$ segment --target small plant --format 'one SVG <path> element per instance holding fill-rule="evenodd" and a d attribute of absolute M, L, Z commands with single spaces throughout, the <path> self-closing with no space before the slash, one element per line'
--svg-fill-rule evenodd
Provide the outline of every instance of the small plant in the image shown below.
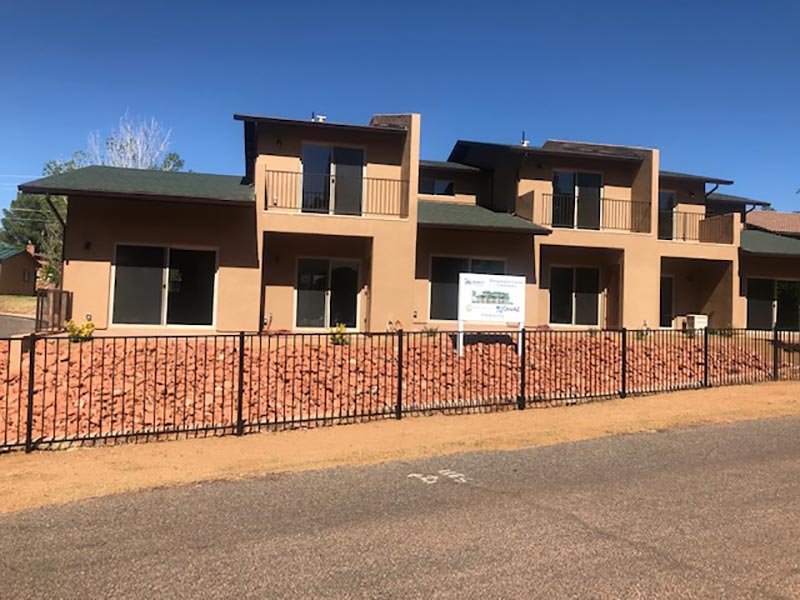
<path fill-rule="evenodd" d="M 697 334 L 697 330 L 692 328 L 687 328 L 683 329 L 683 333 L 687 338 L 694 339 Z"/>
<path fill-rule="evenodd" d="M 641 341 L 646 339 L 649 335 L 649 330 L 645 329 L 635 330 L 635 339 Z"/>
<path fill-rule="evenodd" d="M 349 345 L 349 338 L 346 332 L 346 325 L 343 323 L 339 323 L 334 327 L 330 328 L 331 340 L 331 344 L 338 346 Z"/>
<path fill-rule="evenodd" d="M 427 326 L 422 329 L 422 333 L 426 336 L 429 337 L 434 337 L 437 335 L 438 331 L 438 327 L 432 326 Z"/>
<path fill-rule="evenodd" d="M 91 338 L 95 330 L 95 324 L 91 321 L 87 321 L 81 324 L 77 324 L 73 319 L 66 322 L 65 327 L 70 340 L 78 342 L 87 340 Z"/>
<path fill-rule="evenodd" d="M 599 328 L 593 327 L 587 330 L 589 336 L 591 337 L 595 337 L 599 334 L 601 330 Z"/>

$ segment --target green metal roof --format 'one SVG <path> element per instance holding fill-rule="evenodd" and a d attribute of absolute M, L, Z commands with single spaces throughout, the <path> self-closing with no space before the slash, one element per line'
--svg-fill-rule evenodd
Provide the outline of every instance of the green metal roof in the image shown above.
<path fill-rule="evenodd" d="M 171 172 L 100 166 L 91 166 L 39 179 L 19 185 L 20 191 L 27 193 L 64 195 L 81 194 L 128 197 L 160 197 L 215 201 L 245 202 L 249 203 L 254 201 L 253 187 L 243 183 L 242 177 L 236 176 L 183 172 Z"/>
<path fill-rule="evenodd" d="M 790 256 L 800 256 L 800 239 L 775 234 L 764 231 L 747 229 L 741 232 L 741 247 L 742 251 L 755 254 Z"/>
<path fill-rule="evenodd" d="M 11 246 L 4 243 L 0 243 L 0 261 L 10 258 L 19 254 L 27 252 L 26 248 L 20 247 Z"/>
<path fill-rule="evenodd" d="M 549 234 L 550 230 L 527 220 L 507 213 L 493 211 L 477 205 L 419 200 L 418 205 L 418 225 L 447 228 L 479 230 L 489 230 L 537 234 Z"/>

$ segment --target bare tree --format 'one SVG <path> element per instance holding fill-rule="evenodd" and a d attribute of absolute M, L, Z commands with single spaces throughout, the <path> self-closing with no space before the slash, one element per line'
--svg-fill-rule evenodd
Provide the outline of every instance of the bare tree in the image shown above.
<path fill-rule="evenodd" d="M 169 151 L 171 140 L 171 129 L 165 129 L 156 119 L 134 119 L 126 112 L 120 119 L 117 127 L 104 141 L 98 132 L 91 133 L 88 140 L 88 148 L 81 158 L 84 164 L 91 164 L 142 169 L 152 169 L 173 171 L 182 170 L 184 162 L 177 154 Z"/>

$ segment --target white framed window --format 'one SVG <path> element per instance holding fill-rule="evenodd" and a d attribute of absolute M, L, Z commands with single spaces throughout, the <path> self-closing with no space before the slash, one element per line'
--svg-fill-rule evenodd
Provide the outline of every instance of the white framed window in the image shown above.
<path fill-rule="evenodd" d="M 343 324 L 349 329 L 357 329 L 359 313 L 359 261 L 346 259 L 308 258 L 300 258 L 297 262 L 296 294 L 295 303 L 295 326 L 299 328 L 328 328 Z"/>
<path fill-rule="evenodd" d="M 600 313 L 600 269 L 592 267 L 574 267 L 552 266 L 550 270 L 549 290 L 550 294 L 550 324 L 598 326 Z"/>
<path fill-rule="evenodd" d="M 505 274 L 505 260 L 486 258 L 474 258 L 443 256 L 432 256 L 430 263 L 430 290 L 429 319 L 434 320 L 458 320 L 458 296 L 459 274 L 464 273 L 493 274 L 498 275 Z"/>
<path fill-rule="evenodd" d="M 157 325 L 212 326 L 214 322 L 217 263 L 216 251 L 178 248 L 163 246 L 118 244 L 116 248 L 113 269 L 112 315 L 111 320 L 112 324 L 133 325 Z"/>

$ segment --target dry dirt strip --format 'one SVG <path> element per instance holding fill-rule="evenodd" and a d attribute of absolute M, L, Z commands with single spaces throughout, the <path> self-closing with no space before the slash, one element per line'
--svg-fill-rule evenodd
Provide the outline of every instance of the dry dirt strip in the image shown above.
<path fill-rule="evenodd" d="M 454 416 L 418 417 L 347 426 L 257 434 L 243 437 L 224 437 L 22 454 L 17 452 L 0 456 L 0 513 L 154 487 L 348 465 L 371 464 L 392 460 L 405 460 L 479 450 L 508 450 L 681 426 L 800 415 L 800 382 L 778 382 L 747 386 L 729 387 L 623 399 L 572 407 Z"/>

